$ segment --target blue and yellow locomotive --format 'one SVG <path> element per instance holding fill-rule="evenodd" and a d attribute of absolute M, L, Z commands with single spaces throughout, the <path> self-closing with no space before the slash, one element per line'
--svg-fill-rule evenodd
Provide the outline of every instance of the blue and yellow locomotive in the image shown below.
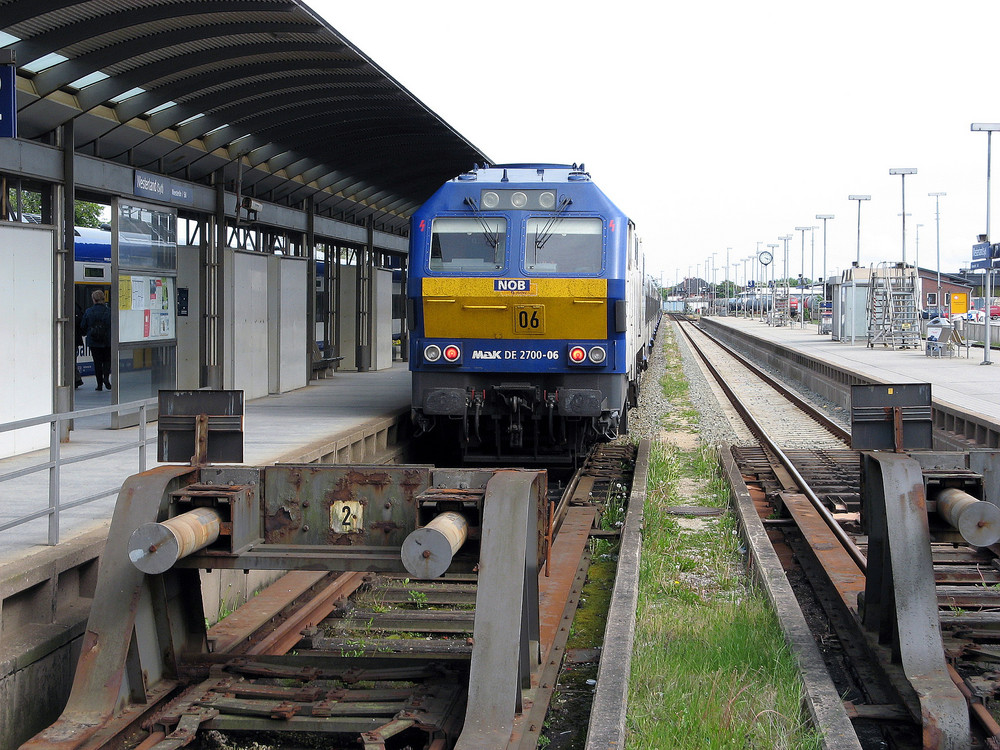
<path fill-rule="evenodd" d="M 627 411 L 635 402 L 660 311 L 656 289 L 645 277 L 641 245 L 632 222 L 597 188 L 581 165 L 520 164 L 479 167 L 444 184 L 412 217 L 407 293 L 413 420 L 421 433 L 450 426 L 457 431 L 464 459 L 490 461 L 517 460 L 575 461 L 594 440 L 612 438 L 626 430 Z"/>

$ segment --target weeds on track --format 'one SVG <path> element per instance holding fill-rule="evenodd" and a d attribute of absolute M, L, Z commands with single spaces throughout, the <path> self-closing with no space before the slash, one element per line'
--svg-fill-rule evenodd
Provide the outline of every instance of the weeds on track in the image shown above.
<path fill-rule="evenodd" d="M 800 711 L 801 689 L 796 670 L 769 605 L 740 572 L 740 540 L 730 513 L 707 519 L 680 518 L 664 511 L 670 506 L 695 505 L 727 508 L 728 492 L 718 473 L 714 449 L 704 447 L 686 452 L 658 441 L 652 448 L 645 517 L 637 629 L 632 666 L 627 747 L 636 749 L 779 748 L 803 750 L 821 747 L 819 734 L 807 726 Z M 675 342 L 668 328 L 665 350 L 669 370 L 662 382 L 672 404 L 664 428 L 693 430 L 698 418 L 690 404 Z"/>

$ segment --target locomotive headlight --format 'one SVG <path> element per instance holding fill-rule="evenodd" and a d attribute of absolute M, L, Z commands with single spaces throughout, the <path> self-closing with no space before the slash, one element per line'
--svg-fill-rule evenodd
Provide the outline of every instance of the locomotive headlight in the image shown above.
<path fill-rule="evenodd" d="M 459 347 L 455 345 L 449 345 L 444 348 L 443 353 L 444 359 L 449 362 L 455 362 L 461 357 L 461 351 Z"/>
<path fill-rule="evenodd" d="M 591 362 L 595 364 L 601 364 L 606 360 L 607 354 L 605 349 L 600 346 L 593 346 L 588 353 L 588 357 Z"/>
<path fill-rule="evenodd" d="M 514 208 L 520 209 L 525 207 L 527 203 L 527 197 L 525 193 L 519 191 L 515 192 L 511 195 L 511 202 Z"/>
<path fill-rule="evenodd" d="M 436 362 L 441 358 L 442 354 L 441 348 L 435 344 L 430 344 L 424 348 L 424 359 L 429 362 Z"/>
<path fill-rule="evenodd" d="M 539 205 L 543 209 L 552 209 L 555 205 L 555 194 L 551 192 L 543 192 L 538 196 Z"/>
<path fill-rule="evenodd" d="M 482 201 L 482 207 L 486 209 L 495 209 L 499 205 L 500 199 L 498 193 L 491 191 L 487 191 L 482 194 L 481 203 Z"/>
<path fill-rule="evenodd" d="M 581 346 L 573 346 L 569 352 L 569 358 L 572 363 L 580 363 L 584 362 L 587 356 L 586 350 Z"/>

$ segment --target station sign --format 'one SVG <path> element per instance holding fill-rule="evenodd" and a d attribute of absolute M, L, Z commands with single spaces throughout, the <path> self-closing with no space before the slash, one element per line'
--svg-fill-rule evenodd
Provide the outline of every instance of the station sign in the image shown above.
<path fill-rule="evenodd" d="M 194 204 L 194 192 L 190 186 L 177 182 L 165 176 L 135 170 L 134 177 L 133 194 L 145 198 L 168 203 Z"/>
<path fill-rule="evenodd" d="M 16 77 L 15 66 L 10 64 L 0 64 L 0 138 L 17 138 Z"/>
<path fill-rule="evenodd" d="M 986 242 L 977 243 L 972 246 L 972 256 L 971 269 L 985 269 L 990 267 L 990 243 Z"/>

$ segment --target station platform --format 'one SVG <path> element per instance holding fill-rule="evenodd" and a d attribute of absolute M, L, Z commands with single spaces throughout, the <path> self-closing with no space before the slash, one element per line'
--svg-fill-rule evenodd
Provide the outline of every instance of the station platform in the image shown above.
<path fill-rule="evenodd" d="M 411 379 L 406 362 L 397 362 L 389 369 L 364 373 L 339 371 L 331 378 L 312 381 L 306 388 L 256 399 L 245 403 L 244 426 L 244 464 L 249 465 L 326 460 L 331 452 L 352 450 L 351 436 L 409 413 Z M 16 562 L 19 568 L 37 553 L 50 552 L 85 535 L 99 535 L 109 524 L 117 498 L 116 494 L 60 513 L 60 544 L 54 548 L 46 544 L 48 521 L 43 518 L 0 532 L 0 581 L 4 578 L 4 568 Z M 63 503 L 119 485 L 138 470 L 138 451 L 134 449 L 62 467 L 61 496 Z M 92 417 L 78 421 L 68 443 L 62 445 L 62 460 L 127 443 L 137 443 L 137 428 L 110 430 L 110 417 Z M 46 470 L 6 482 L 0 488 L 5 501 L 0 504 L 0 524 L 46 508 L 49 500 Z M 0 460 L 0 475 L 48 460 L 47 449 Z M 92 378 L 77 390 L 77 409 L 110 403 L 108 392 L 94 392 Z M 147 469 L 157 466 L 155 443 L 147 448 Z M 147 435 L 156 436 L 156 422 L 147 426 Z M 348 460 L 360 460 L 352 454 Z"/>
<path fill-rule="evenodd" d="M 931 357 L 926 355 L 924 347 L 917 349 L 894 349 L 878 345 L 869 349 L 865 338 L 858 338 L 853 344 L 848 341 L 833 341 L 830 335 L 818 335 L 816 325 L 807 323 L 803 328 L 797 323 L 779 327 L 770 326 L 760 320 L 731 316 L 711 317 L 714 324 L 730 327 L 746 335 L 779 344 L 836 367 L 852 371 L 860 376 L 886 383 L 931 383 L 933 399 L 962 410 L 977 414 L 993 422 L 1000 422 L 1000 351 L 991 351 L 992 365 L 983 365 L 984 349 L 974 345 L 967 351 L 964 347 L 954 357 Z"/>

